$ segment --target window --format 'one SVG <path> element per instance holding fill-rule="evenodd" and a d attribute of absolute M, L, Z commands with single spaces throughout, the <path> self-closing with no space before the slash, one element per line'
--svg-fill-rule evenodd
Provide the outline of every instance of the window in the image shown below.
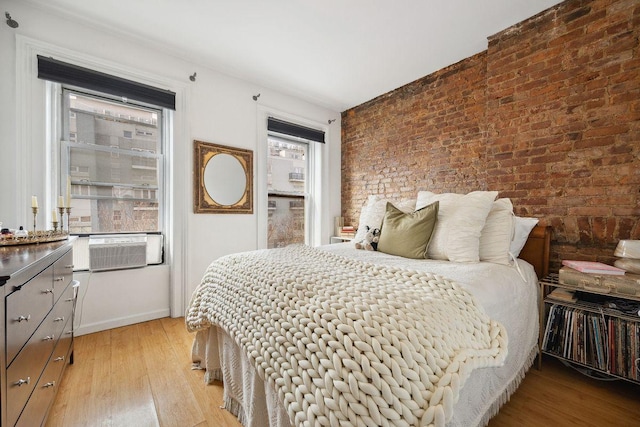
<path fill-rule="evenodd" d="M 268 193 L 268 235 L 267 244 L 268 248 L 282 247 L 295 243 L 303 243 L 307 241 L 305 230 L 305 201 L 309 198 L 308 183 L 305 179 L 307 167 L 309 146 L 307 142 L 294 141 L 281 136 L 269 135 L 268 140 L 268 149 L 267 168 L 269 172 Z"/>
<path fill-rule="evenodd" d="M 265 115 L 267 123 L 264 157 L 266 187 L 261 202 L 267 206 L 266 217 L 261 222 L 260 229 L 265 231 L 265 240 L 259 240 L 260 245 L 270 248 L 286 246 L 293 243 L 300 243 L 315 245 L 322 241 L 321 233 L 323 168 L 325 133 L 321 124 L 315 124 L 313 128 Z"/>
<path fill-rule="evenodd" d="M 161 203 L 163 196 L 162 109 L 129 101 L 125 103 L 105 94 L 96 94 L 63 87 L 62 126 L 62 176 L 68 176 L 68 189 L 71 195 L 71 212 L 68 225 L 70 232 L 75 234 L 94 233 L 154 232 L 162 230 L 162 214 Z"/>

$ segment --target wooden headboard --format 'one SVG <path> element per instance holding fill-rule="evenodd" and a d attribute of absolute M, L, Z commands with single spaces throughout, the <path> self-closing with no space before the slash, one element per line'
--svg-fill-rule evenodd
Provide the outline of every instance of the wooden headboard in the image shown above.
<path fill-rule="evenodd" d="M 551 226 L 536 226 L 531 232 L 525 245 L 520 253 L 519 258 L 520 258 L 530 263 L 534 268 L 539 279 L 549 274 L 550 249 L 551 231 Z"/>

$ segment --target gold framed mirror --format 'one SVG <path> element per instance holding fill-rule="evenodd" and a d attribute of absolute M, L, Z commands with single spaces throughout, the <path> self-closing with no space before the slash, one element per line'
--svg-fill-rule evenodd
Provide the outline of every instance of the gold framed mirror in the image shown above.
<path fill-rule="evenodd" d="M 194 140 L 194 213 L 230 213 L 253 214 L 253 151 Z"/>

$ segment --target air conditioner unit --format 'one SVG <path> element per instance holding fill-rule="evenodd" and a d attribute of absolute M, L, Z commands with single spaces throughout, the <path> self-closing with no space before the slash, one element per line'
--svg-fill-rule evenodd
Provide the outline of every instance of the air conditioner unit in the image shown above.
<path fill-rule="evenodd" d="M 147 236 L 143 234 L 124 234 L 120 235 L 91 235 L 89 239 L 89 271 L 100 271 L 129 268 L 140 267 L 146 266 Z"/>

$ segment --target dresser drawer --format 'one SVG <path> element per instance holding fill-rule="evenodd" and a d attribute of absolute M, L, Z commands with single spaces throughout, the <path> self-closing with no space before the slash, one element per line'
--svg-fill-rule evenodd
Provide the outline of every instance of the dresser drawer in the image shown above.
<path fill-rule="evenodd" d="M 7 418 L 9 426 L 14 424 L 33 390 L 51 355 L 55 346 L 58 337 L 54 336 L 54 329 L 52 312 L 35 332 L 7 370 Z"/>
<path fill-rule="evenodd" d="M 55 334 L 56 338 L 61 337 L 64 328 L 67 322 L 72 316 L 75 299 L 74 295 L 75 289 L 70 283 L 62 294 L 60 298 L 53 308 L 52 320 L 55 330 Z"/>
<path fill-rule="evenodd" d="M 17 422 L 16 426 L 28 427 L 41 426 L 48 411 L 55 397 L 63 369 L 65 365 L 64 363 L 54 362 L 52 358 L 47 365 L 32 394 Z"/>
<path fill-rule="evenodd" d="M 51 309 L 53 305 L 53 266 L 50 266 L 40 274 L 19 287 L 14 287 L 6 298 L 6 360 L 8 366 Z"/>
<path fill-rule="evenodd" d="M 69 251 L 53 264 L 53 278 L 54 302 L 58 300 L 67 287 L 73 279 L 73 256 L 72 251 Z"/>
<path fill-rule="evenodd" d="M 72 319 L 69 319 L 65 326 L 63 331 L 54 350 L 49 363 L 53 363 L 61 365 L 65 365 L 71 362 L 69 359 L 70 355 L 70 350 L 72 346 L 73 340 Z"/>

